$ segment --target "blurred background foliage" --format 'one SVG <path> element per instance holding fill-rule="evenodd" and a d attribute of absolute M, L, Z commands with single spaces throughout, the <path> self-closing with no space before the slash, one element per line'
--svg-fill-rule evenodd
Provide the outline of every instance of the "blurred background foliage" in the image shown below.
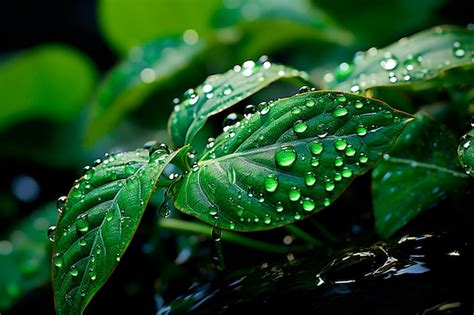
<path fill-rule="evenodd" d="M 474 12 L 473 1 L 451 0 L 365 0 L 361 1 L 293 0 L 71 0 L 28 1 L 3 1 L 0 12 L 0 169 L 0 311 L 13 314 L 36 311 L 53 313 L 52 297 L 49 281 L 49 247 L 46 230 L 56 219 L 56 208 L 51 202 L 67 192 L 82 166 L 90 164 L 105 152 L 133 149 L 152 139 L 167 142 L 166 123 L 174 105 L 173 100 L 191 87 L 198 85 L 209 75 L 227 70 L 244 61 L 266 55 L 273 61 L 283 63 L 308 72 L 316 82 L 321 82 L 321 75 L 352 57 L 355 52 L 375 46 L 383 47 L 403 37 L 435 25 L 450 24 L 465 26 L 471 22 L 468 12 Z M 143 312 L 153 312 L 160 303 L 159 292 L 181 288 L 170 279 L 187 279 L 180 287 L 189 285 L 209 257 L 209 247 L 195 245 L 207 239 L 193 235 L 176 235 L 154 229 L 154 220 L 144 220 L 141 231 L 115 274 L 90 307 L 90 313 L 103 307 L 111 296 L 119 303 L 116 310 L 133 310 L 132 304 L 140 303 Z M 333 230 L 349 237 L 357 232 L 353 228 L 354 214 L 347 215 L 348 224 Z M 255 251 L 245 258 L 240 258 L 234 267 L 246 266 L 259 261 Z M 371 214 L 360 212 L 358 220 L 371 229 L 373 224 Z M 258 235 L 281 242 L 285 232 L 277 232 L 272 236 Z M 330 214 L 323 213 L 316 225 L 332 220 Z M 350 192 L 339 203 L 340 209 L 356 192 Z M 359 207 L 370 209 L 369 193 Z M 145 214 L 153 219 L 153 210 Z M 238 255 L 229 249 L 229 256 Z M 163 275 L 158 269 L 168 270 Z"/>

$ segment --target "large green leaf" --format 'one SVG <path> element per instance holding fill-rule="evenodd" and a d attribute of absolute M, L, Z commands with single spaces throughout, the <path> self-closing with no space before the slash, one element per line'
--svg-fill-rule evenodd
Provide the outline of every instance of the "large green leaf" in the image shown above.
<path fill-rule="evenodd" d="M 169 131 L 173 142 L 176 146 L 180 146 L 186 143 L 191 143 L 196 135 L 206 122 L 208 118 L 221 112 L 229 108 L 281 78 L 298 78 L 305 80 L 307 77 L 306 73 L 278 64 L 271 64 L 268 60 L 259 65 L 252 61 L 245 61 L 242 66 L 237 66 L 225 73 L 208 77 L 203 84 L 194 89 L 190 89 L 185 93 L 186 97 L 180 104 L 175 106 L 174 111 L 170 117 L 169 122 Z"/>
<path fill-rule="evenodd" d="M 473 141 L 474 135 L 474 128 L 466 134 L 461 138 L 461 142 L 458 147 L 458 156 L 462 166 L 463 166 L 465 173 L 471 176 L 474 176 L 474 145 Z"/>
<path fill-rule="evenodd" d="M 142 46 L 134 48 L 127 59 L 111 70 L 107 77 L 100 87 L 94 101 L 86 137 L 86 142 L 91 143 L 98 137 L 103 135 L 112 129 L 127 113 L 141 105 L 151 94 L 159 90 L 164 81 L 177 74 L 188 66 L 205 49 L 202 41 L 189 45 L 181 39 L 164 39 L 150 42 Z"/>
<path fill-rule="evenodd" d="M 327 91 L 300 94 L 273 102 L 219 136 L 214 143 L 208 143 L 208 149 L 201 159 L 183 179 L 172 186 L 175 204 L 178 209 L 219 227 L 245 231 L 263 230 L 278 227 L 298 220 L 315 213 L 333 202 L 348 186 L 355 177 L 366 172 L 389 147 L 401 131 L 409 117 L 404 113 L 394 110 L 383 102 L 351 94 Z"/>
<path fill-rule="evenodd" d="M 66 121 L 74 118 L 90 97 L 96 81 L 96 70 L 87 57 L 74 49 L 63 45 L 51 44 L 39 46 L 20 54 L 0 64 L 0 97 L 1 101 L 0 112 L 0 130 L 23 120 L 34 118 L 44 118 L 55 121 Z"/>
<path fill-rule="evenodd" d="M 101 29 L 109 43 L 119 52 L 123 54 L 127 54 L 131 48 L 142 44 L 151 40 L 171 36 L 183 35 L 184 38 L 193 41 L 196 36 L 206 38 L 212 32 L 211 23 L 211 16 L 220 5 L 220 0 L 208 0 L 204 1 L 194 0 L 100 0 L 98 8 L 99 22 Z M 192 32 L 184 33 L 188 30 Z"/>
<path fill-rule="evenodd" d="M 83 177 L 77 182 L 70 192 L 64 205 L 60 206 L 62 213 L 58 219 L 53 250 L 53 262 L 52 273 L 56 307 L 58 314 L 80 314 L 112 273 L 129 244 L 138 227 L 140 220 L 164 168 L 180 151 L 168 155 L 165 150 L 158 150 L 150 155 L 148 150 L 142 149 L 135 151 L 112 155 L 97 166 L 86 170 Z"/>
<path fill-rule="evenodd" d="M 457 142 L 451 132 L 438 123 L 419 113 L 416 120 L 409 124 L 398 139 L 391 152 L 378 162 L 372 174 L 372 185 L 373 199 L 377 231 L 382 237 L 387 238 L 423 211 L 435 205 L 452 193 L 462 188 L 468 176 L 464 174 L 458 164 L 456 157 Z"/>
<path fill-rule="evenodd" d="M 474 48 L 474 31 L 464 28 L 449 26 L 439 26 L 402 39 L 395 43 L 383 49 L 372 48 L 365 52 L 356 54 L 352 63 L 341 63 L 334 73 L 325 75 L 325 80 L 322 85 L 329 88 L 345 91 L 358 92 L 381 86 L 408 85 L 418 81 L 425 81 L 441 75 L 448 69 L 472 64 L 472 60 Z"/>
<path fill-rule="evenodd" d="M 54 204 L 50 204 L 36 211 L 13 229 L 6 239 L 0 239 L 0 311 L 6 311 L 18 301 L 23 296 L 30 291 L 49 282 L 50 276 L 49 242 L 46 236 L 48 227 L 55 222 L 57 214 Z"/>

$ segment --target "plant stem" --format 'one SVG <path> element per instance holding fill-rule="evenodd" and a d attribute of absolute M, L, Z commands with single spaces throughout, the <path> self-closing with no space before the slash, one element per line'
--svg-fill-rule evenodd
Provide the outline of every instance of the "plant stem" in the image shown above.
<path fill-rule="evenodd" d="M 320 240 L 315 238 L 311 235 L 299 228 L 295 225 L 288 225 L 284 228 L 295 236 L 307 242 L 313 246 L 318 247 L 323 247 L 324 243 Z"/>
<path fill-rule="evenodd" d="M 286 254 L 290 252 L 303 252 L 309 249 L 307 246 L 290 246 L 278 245 L 253 239 L 234 232 L 226 231 L 222 231 L 222 239 L 225 241 L 236 244 L 259 250 L 261 250 L 278 254 Z M 172 230 L 182 232 L 200 234 L 211 238 L 212 227 L 204 224 L 194 222 L 190 222 L 177 219 L 167 218 L 163 218 L 158 221 L 158 227 L 162 229 Z"/>

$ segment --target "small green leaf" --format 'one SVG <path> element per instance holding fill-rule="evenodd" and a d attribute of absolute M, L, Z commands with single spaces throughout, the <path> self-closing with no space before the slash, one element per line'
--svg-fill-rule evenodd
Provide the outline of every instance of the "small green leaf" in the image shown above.
<path fill-rule="evenodd" d="M 186 99 L 176 106 L 169 120 L 169 129 L 174 146 L 180 146 L 186 143 L 191 143 L 198 132 L 204 125 L 208 118 L 221 112 L 229 108 L 272 83 L 282 78 L 299 78 L 304 80 L 308 77 L 306 73 L 278 64 L 271 64 L 268 60 L 261 65 L 249 60 L 244 62 L 242 66 L 237 66 L 225 73 L 208 77 L 203 84 L 194 89 L 190 89 L 185 93 Z"/>
<path fill-rule="evenodd" d="M 219 136 L 211 148 L 206 151 L 201 159 L 183 179 L 172 186 L 176 208 L 209 223 L 227 229 L 250 231 L 270 229 L 294 222 L 317 212 L 331 203 L 344 191 L 355 177 L 366 172 L 389 147 L 402 130 L 409 117 L 404 113 L 394 110 L 383 102 L 354 95 L 325 91 L 300 94 L 271 103 Z"/>
<path fill-rule="evenodd" d="M 164 39 L 150 42 L 142 46 L 133 48 L 127 59 L 111 70 L 107 77 L 100 87 L 94 101 L 85 142 L 90 143 L 111 130 L 127 113 L 141 105 L 151 94 L 159 89 L 161 84 L 187 67 L 204 49 L 205 45 L 201 42 L 190 45 L 179 39 Z"/>
<path fill-rule="evenodd" d="M 207 38 L 213 31 L 211 25 L 211 17 L 221 4 L 220 0 L 193 1 L 185 0 L 100 0 L 98 4 L 98 15 L 99 25 L 104 36 L 111 46 L 115 48 L 121 54 L 125 55 L 134 47 L 149 41 L 170 36 L 183 35 L 183 38 L 189 42 L 193 42 L 200 38 Z"/>
<path fill-rule="evenodd" d="M 6 311 L 14 305 L 19 299 L 32 290 L 49 282 L 50 276 L 49 242 L 46 236 L 48 227 L 54 223 L 56 218 L 57 212 L 53 204 L 49 204 L 36 211 L 17 226 L 13 228 L 8 237 L 0 240 L 0 311 Z"/>
<path fill-rule="evenodd" d="M 456 141 L 452 133 L 441 125 L 419 113 L 417 118 L 407 126 L 396 142 L 390 155 L 386 154 L 383 159 L 378 162 L 372 174 L 372 185 L 373 199 L 377 231 L 382 237 L 387 238 L 414 218 L 423 211 L 435 205 L 442 200 L 446 198 L 449 193 L 459 190 L 465 183 L 466 176 L 459 167 L 456 157 Z"/>
<path fill-rule="evenodd" d="M 458 147 L 458 155 L 460 162 L 463 167 L 465 172 L 470 176 L 474 176 L 474 145 L 473 141 L 474 135 L 474 128 L 466 134 L 461 138 L 461 142 Z"/>
<path fill-rule="evenodd" d="M 158 150 L 150 155 L 148 150 L 143 149 L 112 155 L 95 167 L 85 170 L 84 176 L 76 183 L 66 199 L 61 200 L 66 203 L 58 205 L 62 213 L 58 219 L 53 251 L 53 260 L 52 273 L 56 307 L 58 314 L 80 314 L 95 294 L 106 281 L 117 265 L 137 230 L 140 220 L 164 168 L 180 151 L 168 155 L 165 150 Z"/>
<path fill-rule="evenodd" d="M 402 39 L 395 43 L 383 49 L 370 48 L 367 52 L 355 54 L 353 62 L 340 64 L 334 73 L 325 75 L 325 82 L 321 83 L 328 88 L 357 93 L 376 87 L 399 85 L 408 85 L 418 81 L 425 81 L 439 76 L 449 69 L 472 64 L 472 60 L 474 48 L 474 31 L 463 28 L 451 26 L 438 26 L 433 28 Z"/>
<path fill-rule="evenodd" d="M 50 44 L 36 47 L 20 54 L 0 64 L 0 97 L 2 104 L 0 108 L 0 130 L 21 121 L 33 118 L 43 118 L 60 122 L 67 121 L 75 117 L 91 96 L 96 80 L 96 69 L 86 56 L 74 49 L 63 45 Z M 70 88 L 73 81 L 75 88 Z"/>

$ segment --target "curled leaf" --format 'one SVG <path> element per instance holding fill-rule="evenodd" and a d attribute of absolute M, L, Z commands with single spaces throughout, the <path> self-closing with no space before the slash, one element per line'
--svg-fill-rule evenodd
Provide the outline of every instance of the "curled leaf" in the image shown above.
<path fill-rule="evenodd" d="M 116 267 L 132 239 L 138 227 L 140 220 L 164 168 L 180 151 L 169 154 L 164 150 L 158 150 L 150 154 L 148 150 L 143 149 L 109 156 L 96 167 L 86 169 L 83 176 L 71 190 L 67 198 L 60 198 L 58 206 L 60 213 L 54 238 L 52 276 L 56 307 L 58 314 L 80 314 L 95 294 L 102 286 Z"/>

